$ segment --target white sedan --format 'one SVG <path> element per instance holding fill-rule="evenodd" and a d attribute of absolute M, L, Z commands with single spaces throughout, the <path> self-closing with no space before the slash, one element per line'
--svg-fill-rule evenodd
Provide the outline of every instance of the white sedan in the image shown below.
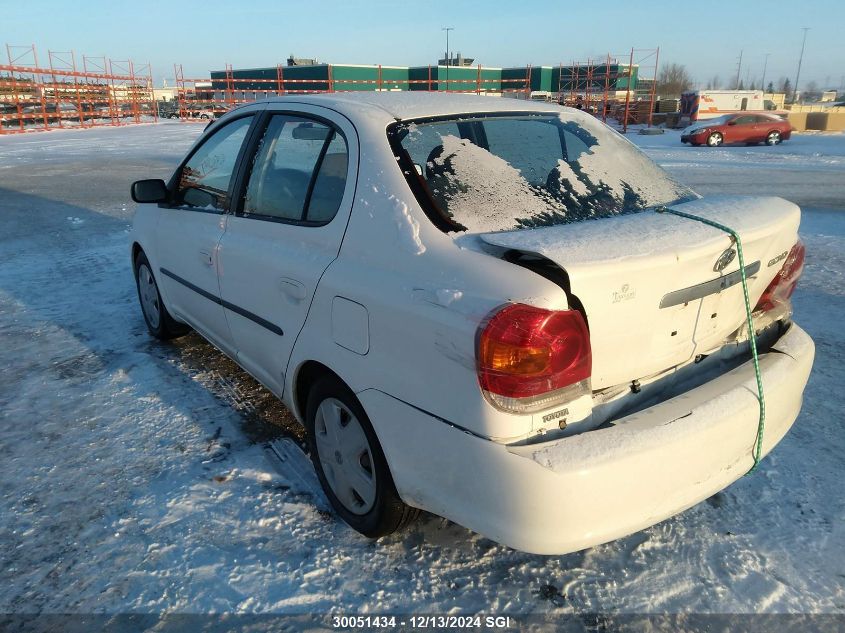
<path fill-rule="evenodd" d="M 137 181 L 131 191 L 138 205 L 131 240 L 131 254 L 143 316 L 152 335 L 166 340 L 194 328 L 278 396 L 305 426 L 314 467 L 336 512 L 359 532 L 374 538 L 395 531 L 425 509 L 517 549 L 540 553 L 567 553 L 632 533 L 692 506 L 744 475 L 785 435 L 798 414 L 815 351 L 811 338 L 791 320 L 790 298 L 803 268 L 799 207 L 780 198 L 701 197 L 675 181 L 621 136 L 586 113 L 542 103 L 474 96 L 375 94 L 280 97 L 237 108 L 210 125 L 169 180 Z"/>

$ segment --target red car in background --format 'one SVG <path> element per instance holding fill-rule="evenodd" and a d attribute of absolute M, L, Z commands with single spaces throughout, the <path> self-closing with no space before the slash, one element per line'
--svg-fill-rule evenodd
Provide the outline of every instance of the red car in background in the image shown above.
<path fill-rule="evenodd" d="M 764 142 L 768 145 L 775 145 L 790 138 L 793 128 L 787 120 L 773 114 L 755 113 L 743 113 L 723 115 L 719 117 L 696 122 L 682 131 L 681 141 L 696 146 L 704 144 L 711 146 L 718 146 L 730 143 L 741 143 L 752 144 Z"/>

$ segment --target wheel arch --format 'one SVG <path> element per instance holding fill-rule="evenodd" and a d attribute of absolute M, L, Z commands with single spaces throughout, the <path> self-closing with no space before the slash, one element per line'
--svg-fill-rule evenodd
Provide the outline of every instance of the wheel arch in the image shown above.
<path fill-rule="evenodd" d="M 140 253 L 144 252 L 143 248 L 137 240 L 133 242 L 131 248 L 131 260 L 133 264 L 133 270 L 134 268 L 134 264 L 137 258 Z"/>
<path fill-rule="evenodd" d="M 319 380 L 326 376 L 332 376 L 348 387 L 348 383 L 333 370 L 321 362 L 314 360 L 307 360 L 298 367 L 294 376 L 293 385 L 292 402 L 295 416 L 304 426 L 308 396 L 312 386 Z"/>

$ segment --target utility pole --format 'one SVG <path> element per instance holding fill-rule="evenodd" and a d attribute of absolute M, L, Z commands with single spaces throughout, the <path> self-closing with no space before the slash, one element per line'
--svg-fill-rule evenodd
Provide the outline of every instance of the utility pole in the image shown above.
<path fill-rule="evenodd" d="M 764 66 L 762 76 L 761 88 L 763 89 L 764 95 L 766 91 L 765 77 L 767 68 L 768 59 L 771 54 L 772 53 L 766 53 L 765 55 Z"/>
<path fill-rule="evenodd" d="M 451 64 L 451 58 L 449 50 L 449 32 L 455 28 L 453 27 L 443 27 L 442 30 L 446 32 L 446 91 L 449 92 L 449 67 Z"/>
<path fill-rule="evenodd" d="M 793 87 L 793 96 L 792 103 L 796 103 L 796 96 L 798 93 L 798 85 L 803 57 L 805 46 L 807 34 L 809 27 L 801 27 L 804 32 L 802 43 L 801 52 L 799 58 L 798 66 L 795 83 Z"/>
<path fill-rule="evenodd" d="M 737 73 L 735 81 L 734 89 L 738 89 L 740 81 L 742 63 L 743 51 L 741 49 L 738 61 Z"/>

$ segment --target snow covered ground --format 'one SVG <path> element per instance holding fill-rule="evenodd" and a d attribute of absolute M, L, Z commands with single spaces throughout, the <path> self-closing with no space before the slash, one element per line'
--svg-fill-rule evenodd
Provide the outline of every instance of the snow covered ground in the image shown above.
<path fill-rule="evenodd" d="M 681 145 L 676 131 L 660 136 L 629 136 L 653 158 L 698 191 L 781 195 L 804 206 L 802 233 L 807 245 L 807 267 L 795 297 L 796 318 L 817 342 L 817 358 L 801 415 L 792 431 L 755 474 L 677 517 L 623 539 L 566 556 L 546 557 L 517 553 L 434 516 L 425 516 L 406 531 L 375 543 L 362 539 L 329 512 L 309 463 L 284 438 L 302 439 L 289 413 L 251 379 L 195 334 L 166 346 L 147 336 L 135 294 L 125 237 L 132 212 L 128 185 L 139 177 L 166 177 L 202 127 L 166 122 L 158 125 L 0 137 L 0 554 L 0 613 L 182 612 L 339 613 L 384 612 L 466 613 L 703 612 L 845 612 L 845 435 L 843 431 L 845 340 L 841 326 L 845 303 L 845 135 L 799 135 L 778 147 L 691 148 Z M 276 439 L 282 459 L 269 457 L 265 444 Z"/>

